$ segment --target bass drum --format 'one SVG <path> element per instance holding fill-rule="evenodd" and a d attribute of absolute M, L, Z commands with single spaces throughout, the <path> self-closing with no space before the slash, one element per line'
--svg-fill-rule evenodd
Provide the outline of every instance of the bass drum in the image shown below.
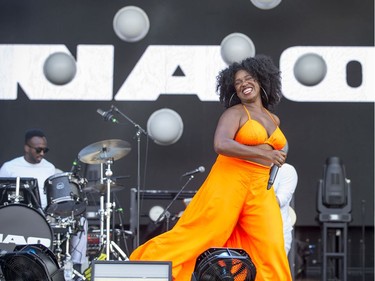
<path fill-rule="evenodd" d="M 42 213 L 26 205 L 20 204 L 11 204 L 0 207 L 0 249 L 11 253 L 17 245 L 34 244 L 41 244 L 52 250 L 53 248 L 53 232 L 49 224 Z"/>

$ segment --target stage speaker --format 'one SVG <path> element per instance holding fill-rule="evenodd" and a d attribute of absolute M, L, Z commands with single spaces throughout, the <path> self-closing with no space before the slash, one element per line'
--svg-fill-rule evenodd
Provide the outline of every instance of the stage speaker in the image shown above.
<path fill-rule="evenodd" d="M 163 262 L 157 261 L 114 261 L 92 260 L 92 266 L 91 281 L 137 281 L 172 281 L 172 263 L 168 261 Z"/>

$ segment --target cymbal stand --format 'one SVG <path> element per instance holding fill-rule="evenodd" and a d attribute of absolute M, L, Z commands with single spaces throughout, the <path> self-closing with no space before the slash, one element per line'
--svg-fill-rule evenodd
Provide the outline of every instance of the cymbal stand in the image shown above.
<path fill-rule="evenodd" d="M 78 272 L 78 271 L 73 268 L 73 264 L 69 250 L 70 242 L 70 235 L 72 232 L 70 225 L 68 229 L 68 231 L 66 235 L 67 239 L 66 240 L 66 249 L 64 265 L 64 269 L 66 270 L 66 268 L 70 268 L 72 274 L 79 276 L 82 280 L 86 280 L 85 276 L 84 276 Z M 72 275 L 71 277 L 73 277 Z"/>
<path fill-rule="evenodd" d="M 57 223 L 53 229 L 54 234 L 55 233 L 56 237 L 53 242 L 54 248 L 54 253 L 56 256 L 57 260 L 60 265 L 62 264 L 62 256 L 63 250 L 61 246 L 65 240 L 63 238 L 62 240 L 62 235 L 68 232 L 67 238 L 71 236 L 68 236 L 70 231 L 71 233 L 72 231 L 71 227 L 72 225 L 73 227 L 76 222 L 74 218 L 74 214 L 72 214 L 71 217 L 61 218 L 62 217 L 57 217 Z"/>
<path fill-rule="evenodd" d="M 100 200 L 100 208 L 98 214 L 100 217 L 100 233 L 99 248 L 101 248 L 104 243 L 104 213 L 105 215 L 104 208 L 104 195 L 105 194 L 101 193 Z M 103 171 L 103 163 L 100 163 L 100 184 L 103 184 L 104 182 Z"/>
<path fill-rule="evenodd" d="M 140 150 L 140 145 L 141 135 L 142 133 L 152 139 L 152 138 L 140 125 L 136 123 L 114 106 L 112 104 L 111 109 L 112 110 L 118 113 L 134 125 L 135 128 L 137 128 L 136 136 L 137 138 L 137 211 L 135 241 L 135 247 L 139 246 L 139 237 L 140 217 L 140 187 L 141 183 L 140 168 L 140 157 L 141 159 Z"/>
<path fill-rule="evenodd" d="M 124 252 L 121 249 L 115 242 L 111 241 L 110 234 L 110 230 L 111 216 L 112 208 L 114 205 L 110 200 L 110 198 L 111 178 L 110 178 L 113 174 L 111 170 L 111 164 L 113 163 L 113 159 L 108 159 L 106 163 L 107 164 L 107 168 L 105 173 L 106 177 L 107 185 L 107 197 L 106 208 L 104 212 L 104 214 L 106 217 L 106 243 L 105 241 L 106 247 L 106 260 L 110 260 L 110 252 L 114 253 L 114 247 L 120 255 L 121 255 L 124 260 L 128 260 L 128 258 Z M 103 227 L 101 227 L 101 233 L 102 235 L 102 231 Z M 103 200 L 101 196 L 101 203 L 102 201 Z"/>
<path fill-rule="evenodd" d="M 98 214 L 99 212 L 100 220 L 100 233 L 99 248 L 101 248 L 104 243 L 104 213 L 105 215 L 104 208 L 104 196 L 105 195 L 101 194 L 100 199 L 100 208 Z"/>
<path fill-rule="evenodd" d="M 57 232 L 56 236 L 57 236 L 54 242 L 55 247 L 56 245 L 54 252 L 56 256 L 57 260 L 60 265 L 61 261 L 61 256 L 62 250 L 61 245 L 63 241 L 61 239 L 61 233 Z"/>

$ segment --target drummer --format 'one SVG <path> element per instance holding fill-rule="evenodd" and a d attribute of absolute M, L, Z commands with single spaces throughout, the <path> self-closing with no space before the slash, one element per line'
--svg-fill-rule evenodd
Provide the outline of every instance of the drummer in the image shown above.
<path fill-rule="evenodd" d="M 44 158 L 47 153 L 48 153 L 49 149 L 47 145 L 47 140 L 45 134 L 40 129 L 31 129 L 26 131 L 25 135 L 24 150 L 24 155 L 4 163 L 0 170 L 0 177 L 22 177 L 37 178 L 39 190 L 42 210 L 47 206 L 47 199 L 43 190 L 45 180 L 56 173 L 56 169 L 55 166 Z"/>
<path fill-rule="evenodd" d="M 47 139 L 43 131 L 39 129 L 30 129 L 25 132 L 24 155 L 4 163 L 0 170 L 0 177 L 23 177 L 36 178 L 38 182 L 39 192 L 41 202 L 41 206 L 43 210 L 47 207 L 47 198 L 44 192 L 44 183 L 47 178 L 59 172 L 52 163 L 43 158 L 48 153 L 49 149 L 47 145 Z M 79 271 L 80 264 L 85 262 L 87 244 L 86 233 L 83 235 L 79 235 L 81 239 L 72 239 L 72 253 L 71 253 L 73 262 L 78 270 Z"/>

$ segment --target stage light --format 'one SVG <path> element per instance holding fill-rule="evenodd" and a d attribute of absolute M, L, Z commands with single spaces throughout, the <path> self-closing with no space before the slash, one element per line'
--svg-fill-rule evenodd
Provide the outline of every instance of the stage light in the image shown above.
<path fill-rule="evenodd" d="M 163 108 L 154 112 L 149 118 L 147 124 L 147 129 L 148 133 L 154 140 L 156 144 L 163 145 L 169 145 L 173 144 L 179 140 L 183 132 L 183 123 L 182 119 L 178 113 L 173 110 L 167 108 Z"/>
<path fill-rule="evenodd" d="M 191 281 L 219 281 L 223 280 L 242 281 L 251 281 L 255 280 L 256 272 L 255 266 L 247 253 L 243 249 L 219 248 L 210 248 L 203 253 L 197 258 L 193 274 L 192 275 Z"/>
<path fill-rule="evenodd" d="M 224 38 L 221 43 L 221 56 L 225 63 L 230 64 L 234 62 L 240 62 L 245 59 L 249 57 L 253 57 L 255 54 L 255 47 L 253 41 L 249 37 L 244 34 L 240 33 L 231 33 Z"/>
<path fill-rule="evenodd" d="M 312 53 L 308 53 L 303 55 L 299 57 L 294 66 L 294 75 L 297 81 L 304 85 L 309 86 L 314 86 L 318 84 L 325 78 L 327 71 L 327 66 L 324 60 L 321 56 Z"/>
<path fill-rule="evenodd" d="M 52 83 L 56 85 L 63 85 L 67 84 L 72 81 L 75 76 L 77 71 L 75 59 L 70 55 L 66 53 L 61 52 L 57 52 L 50 55 L 45 61 L 43 69 L 45 77 Z"/>
<path fill-rule="evenodd" d="M 6 281 L 33 281 L 37 280 L 54 281 L 64 281 L 64 271 L 60 268 L 56 259 L 52 252 L 48 248 L 41 244 L 32 244 L 28 245 L 20 245 L 15 247 L 14 251 L 0 256 L 0 262 L 2 273 Z"/>
<path fill-rule="evenodd" d="M 113 27 L 116 34 L 119 38 L 125 41 L 130 42 L 136 42 L 142 40 L 147 34 L 149 30 L 150 26 L 149 19 L 147 15 L 143 10 L 138 7 L 134 6 L 128 6 L 119 10 L 116 14 L 113 21 Z"/>
<path fill-rule="evenodd" d="M 319 212 L 319 220 L 322 222 L 330 221 L 347 222 L 351 221 L 351 191 L 350 180 L 346 178 L 345 168 L 340 158 L 336 157 L 328 157 L 324 166 L 323 177 L 324 178 L 318 181 L 317 204 L 317 208 Z"/>

